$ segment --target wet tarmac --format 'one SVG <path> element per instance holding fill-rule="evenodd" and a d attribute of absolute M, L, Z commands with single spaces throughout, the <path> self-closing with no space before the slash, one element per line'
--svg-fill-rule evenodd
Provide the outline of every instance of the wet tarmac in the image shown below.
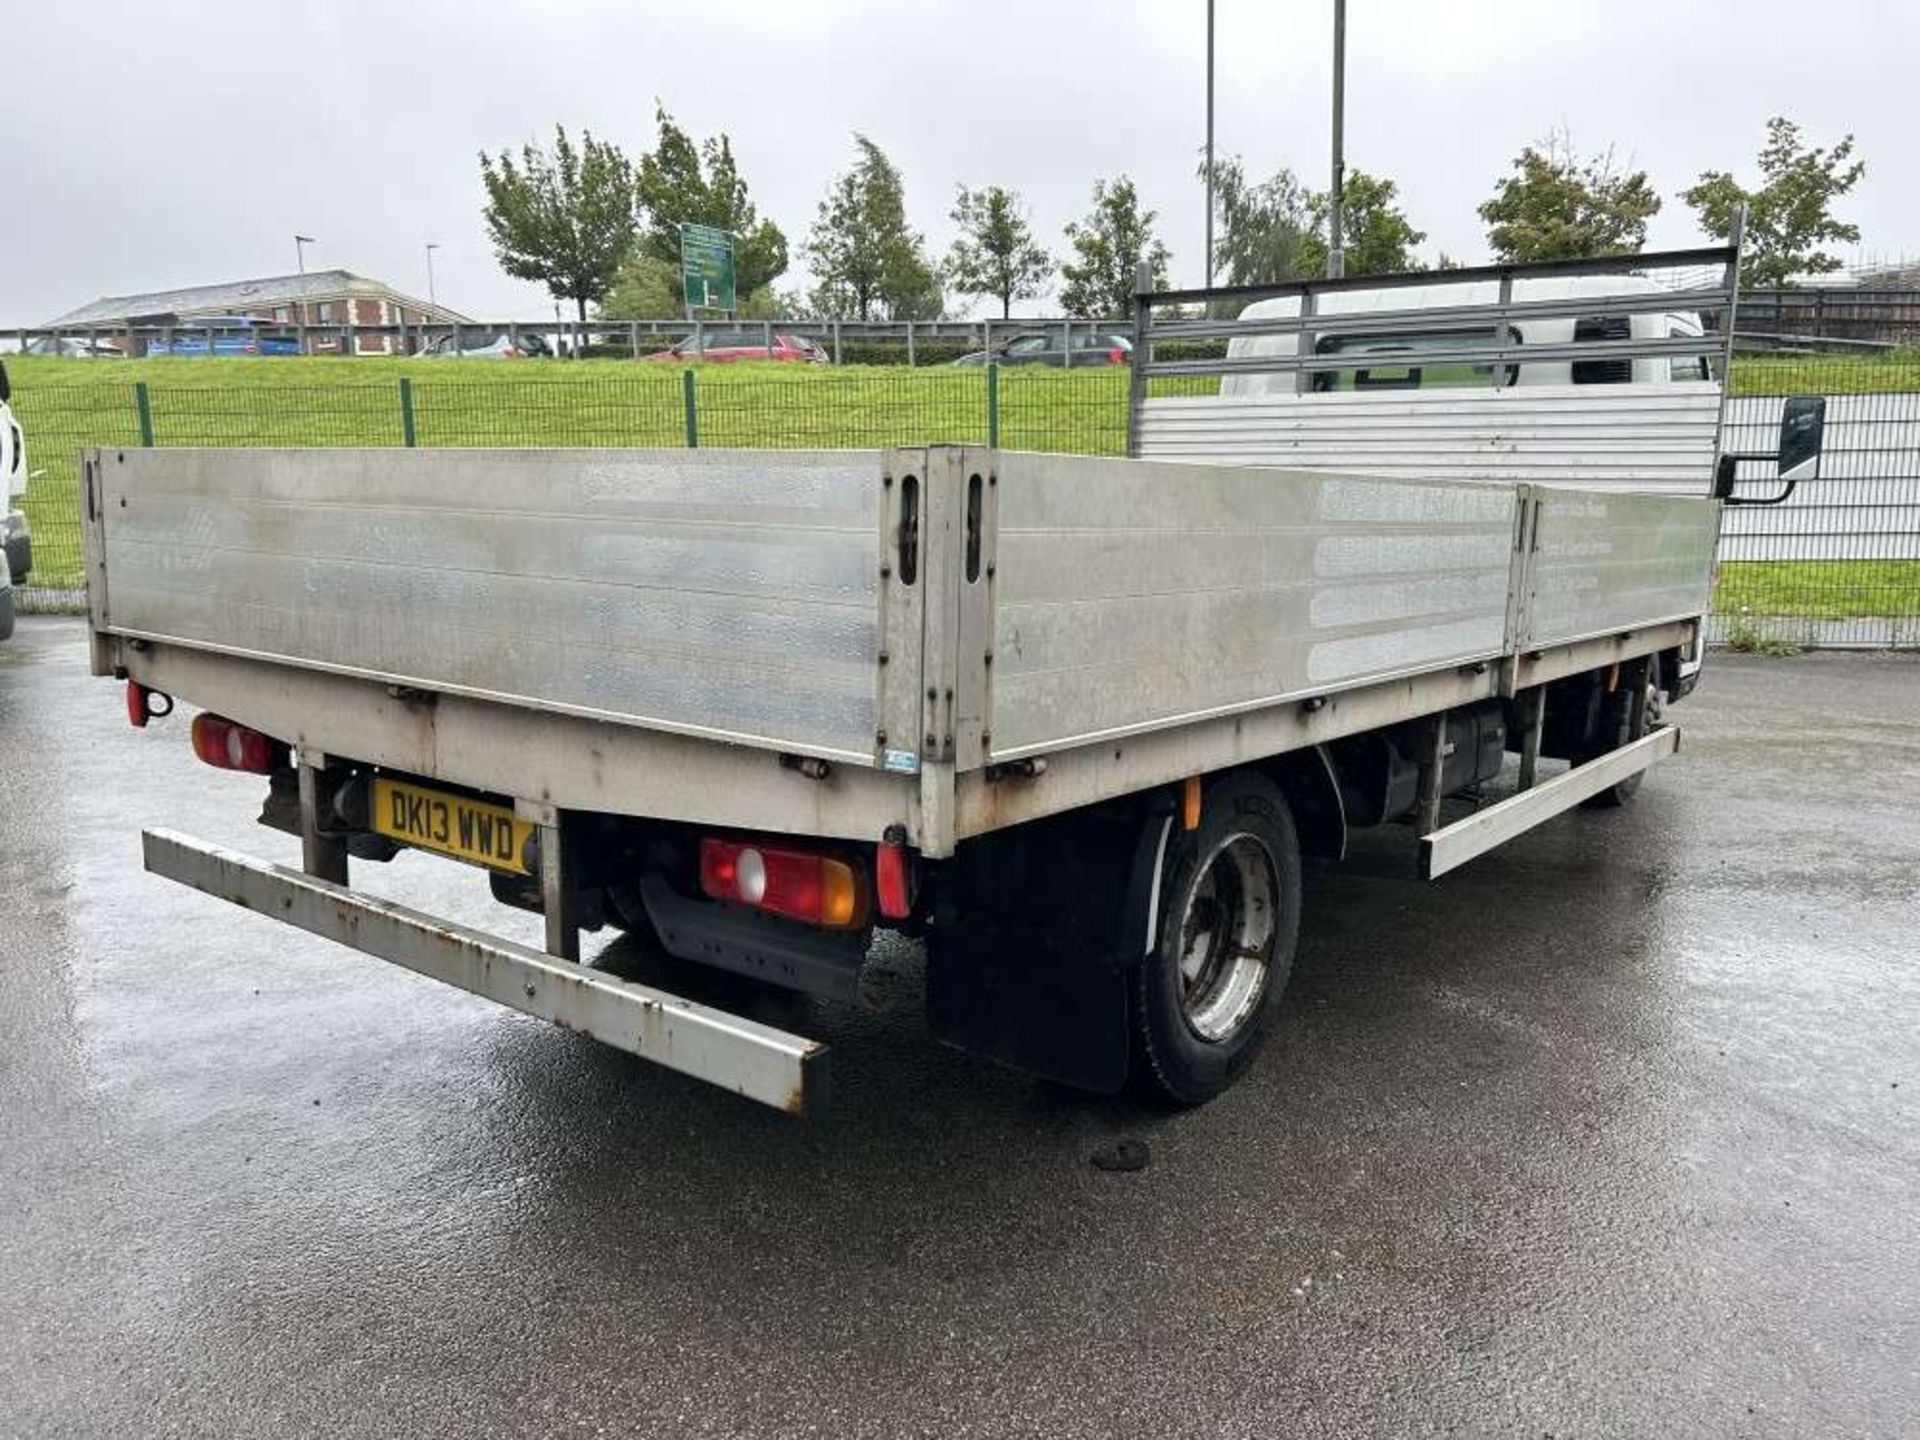
<path fill-rule="evenodd" d="M 28 618 L 0 656 L 0 1435 L 1389 1436 L 1899 1436 L 1920 1429 L 1920 657 L 1715 658 L 1702 692 L 1676 710 L 1686 743 L 1624 813 L 1573 815 L 1433 885 L 1349 876 L 1314 880 L 1283 1031 L 1245 1082 L 1211 1107 L 1174 1117 L 1041 1085 L 937 1047 L 923 1031 L 912 948 L 886 950 L 865 1008 L 811 1006 L 791 1022 L 834 1046 L 834 1110 L 805 1125 L 142 874 L 138 830 L 158 822 L 289 861 L 294 842 L 251 823 L 260 783 L 196 764 L 180 719 L 131 730 L 115 686 L 88 678 L 80 624 Z M 473 871 L 416 855 L 356 873 L 370 887 L 531 940 L 538 920 L 493 908 Z M 1145 1169 L 1096 1167 L 1121 1139 L 1147 1142 Z"/>

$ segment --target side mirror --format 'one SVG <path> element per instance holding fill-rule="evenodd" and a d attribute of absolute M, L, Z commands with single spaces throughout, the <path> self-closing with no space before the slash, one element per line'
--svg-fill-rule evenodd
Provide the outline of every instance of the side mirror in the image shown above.
<path fill-rule="evenodd" d="M 1822 449 L 1826 398 L 1818 395 L 1789 397 L 1784 404 L 1780 432 L 1777 462 L 1779 478 L 1789 483 L 1816 476 Z"/>
<path fill-rule="evenodd" d="M 1775 505 L 1783 502 L 1792 494 L 1799 480 L 1817 477 L 1822 450 L 1826 401 L 1824 396 L 1794 396 L 1784 402 L 1777 452 L 1772 455 L 1723 453 L 1717 463 L 1711 495 L 1729 505 Z M 1765 497 L 1745 497 L 1735 494 L 1737 466 L 1741 461 L 1775 460 L 1778 477 L 1786 484 L 1777 494 Z"/>
<path fill-rule="evenodd" d="M 6 403 L 10 398 L 11 388 L 4 362 L 0 362 L 0 403 Z"/>

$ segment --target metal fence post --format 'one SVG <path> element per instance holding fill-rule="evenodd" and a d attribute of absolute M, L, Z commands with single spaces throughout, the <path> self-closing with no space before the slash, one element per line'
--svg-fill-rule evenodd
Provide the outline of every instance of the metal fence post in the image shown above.
<path fill-rule="evenodd" d="M 136 381 L 134 387 L 141 446 L 151 449 L 154 445 L 154 434 L 149 391 L 146 381 Z"/>
<path fill-rule="evenodd" d="M 637 321 L 629 321 L 629 337 L 630 358 L 635 359 L 640 358 L 641 349 L 640 344 L 640 329 Z"/>
<path fill-rule="evenodd" d="M 698 426 L 695 370 L 688 368 L 682 371 L 685 442 L 688 449 L 698 448 Z"/>
<path fill-rule="evenodd" d="M 842 363 L 840 320 L 836 318 L 832 322 L 831 338 L 832 342 L 832 360 L 836 366 Z"/>
<path fill-rule="evenodd" d="M 1071 368 L 1073 363 L 1073 356 L 1072 347 L 1073 339 L 1072 322 L 1069 320 L 1062 323 L 1063 343 L 1063 368 Z"/>
<path fill-rule="evenodd" d="M 910 369 L 916 365 L 915 334 L 914 323 L 910 318 L 906 323 L 906 345 L 907 363 Z"/>
<path fill-rule="evenodd" d="M 404 376 L 399 378 L 399 394 L 401 413 L 403 444 L 409 448 L 415 447 L 417 442 L 414 402 L 410 379 Z"/>
<path fill-rule="evenodd" d="M 999 366 L 990 360 L 986 367 L 987 418 L 987 443 L 990 448 L 997 448 L 999 444 Z"/>

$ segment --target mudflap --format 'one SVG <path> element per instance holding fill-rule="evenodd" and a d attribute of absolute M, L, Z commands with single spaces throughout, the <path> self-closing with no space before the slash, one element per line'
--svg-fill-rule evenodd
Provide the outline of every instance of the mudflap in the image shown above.
<path fill-rule="evenodd" d="M 1159 796 L 1150 807 L 1035 822 L 962 846 L 945 878 L 948 903 L 928 933 L 928 1020 L 935 1037 L 964 1051 L 1067 1085 L 1101 1093 L 1118 1092 L 1127 1081 L 1132 1049 L 1131 977 L 1145 952 L 1165 840 L 1172 823 L 1172 800 Z"/>

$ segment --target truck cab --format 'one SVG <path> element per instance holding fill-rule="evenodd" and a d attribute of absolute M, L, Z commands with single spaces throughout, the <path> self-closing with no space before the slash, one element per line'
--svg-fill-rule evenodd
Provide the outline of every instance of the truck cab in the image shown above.
<path fill-rule="evenodd" d="M 1469 323 L 1457 318 L 1472 308 L 1503 304 L 1498 282 L 1476 280 L 1331 291 L 1316 297 L 1316 313 L 1335 315 L 1395 312 L 1405 329 L 1362 335 L 1321 335 L 1314 340 L 1314 353 L 1354 360 L 1378 355 L 1379 365 L 1349 370 L 1312 372 L 1306 386 L 1313 393 L 1397 391 L 1460 387 L 1641 384 L 1660 385 L 1712 380 L 1711 367 L 1706 355 L 1579 360 L 1566 358 L 1531 360 L 1500 366 L 1497 382 L 1492 365 L 1448 364 L 1448 354 L 1502 338 L 1520 347 L 1627 340 L 1698 339 L 1705 333 L 1699 312 L 1659 307 L 1662 287 L 1649 277 L 1630 275 L 1567 275 L 1512 280 L 1510 302 L 1563 302 L 1584 297 L 1616 301 L 1623 296 L 1647 294 L 1650 308 L 1641 312 L 1509 319 L 1498 325 Z M 1226 377 L 1221 395 L 1250 397 L 1295 392 L 1299 387 L 1292 375 L 1261 374 Z M 1243 337 L 1229 342 L 1229 358 L 1300 354 L 1300 334 Z M 1255 302 L 1241 311 L 1241 320 L 1300 316 L 1302 297 L 1286 295 Z M 1405 311 L 1437 311 L 1432 327 L 1409 321 Z"/>

